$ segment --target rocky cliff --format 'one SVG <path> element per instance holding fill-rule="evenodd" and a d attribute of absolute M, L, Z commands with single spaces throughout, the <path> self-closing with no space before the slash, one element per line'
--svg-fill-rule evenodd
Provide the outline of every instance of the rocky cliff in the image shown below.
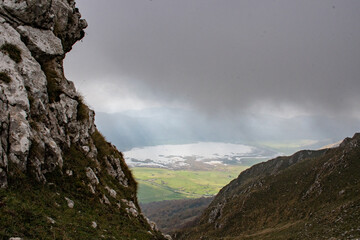
<path fill-rule="evenodd" d="M 83 37 L 87 22 L 83 20 L 73 0 L 29 0 L 25 1 L 11 0 L 0 0 L 0 189 L 0 238 L 20 237 L 28 239 L 97 239 L 102 238 L 111 239 L 163 239 L 162 235 L 157 231 L 153 224 L 149 223 L 141 213 L 136 196 L 136 183 L 121 154 L 98 132 L 94 123 L 94 112 L 87 107 L 72 83 L 65 78 L 63 68 L 63 60 L 66 53 L 70 51 L 74 43 Z"/>
<path fill-rule="evenodd" d="M 360 134 L 355 134 L 353 138 L 347 138 L 336 148 L 313 151 L 301 151 L 289 157 L 279 157 L 264 163 L 260 163 L 241 173 L 239 177 L 223 188 L 203 214 L 191 227 L 175 234 L 176 239 L 284 239 L 359 239 L 360 235 L 359 221 L 360 217 Z"/>

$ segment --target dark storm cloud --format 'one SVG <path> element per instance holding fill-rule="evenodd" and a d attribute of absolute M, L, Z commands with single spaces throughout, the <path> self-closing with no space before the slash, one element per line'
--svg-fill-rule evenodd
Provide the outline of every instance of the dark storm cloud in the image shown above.
<path fill-rule="evenodd" d="M 188 103 L 207 112 L 219 110 L 238 112 L 265 102 L 269 105 L 289 105 L 313 113 L 339 115 L 359 113 L 358 105 L 360 101 L 360 0 L 340 0 L 336 1 L 324 0 L 300 0 L 294 1 L 280 0 L 226 0 L 145 0 L 78 0 L 77 5 L 89 24 L 86 38 L 75 49 L 68 61 L 67 71 L 72 80 L 85 81 L 87 85 L 101 85 L 104 80 L 120 87 L 125 86 L 145 100 L 167 101 L 172 100 Z"/>

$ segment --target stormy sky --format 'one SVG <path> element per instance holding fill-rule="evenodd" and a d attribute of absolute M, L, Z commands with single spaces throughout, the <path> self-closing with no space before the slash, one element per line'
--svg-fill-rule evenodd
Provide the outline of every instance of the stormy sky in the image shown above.
<path fill-rule="evenodd" d="M 291 0 L 150 0 L 77 0 L 77 4 L 83 16 L 89 23 L 84 40 L 76 45 L 65 61 L 65 70 L 67 78 L 73 81 L 85 97 L 87 102 L 97 111 L 110 113 L 151 108 L 173 108 L 190 109 L 207 119 L 223 118 L 236 120 L 241 116 L 258 116 L 258 120 L 267 116 L 284 119 L 304 117 L 316 119 L 310 128 L 327 126 L 343 129 L 345 123 L 347 131 L 357 131 L 360 125 L 360 0 Z M 330 119 L 332 123 L 324 122 L 318 119 Z M 269 119 L 265 122 L 275 122 Z M 273 126 L 269 123 L 269 130 Z"/>

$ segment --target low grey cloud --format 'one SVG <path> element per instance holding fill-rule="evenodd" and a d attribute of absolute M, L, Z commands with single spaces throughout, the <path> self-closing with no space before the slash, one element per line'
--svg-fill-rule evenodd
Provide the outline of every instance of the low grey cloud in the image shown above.
<path fill-rule="evenodd" d="M 234 134 L 260 139 L 267 139 L 289 135 L 299 138 L 340 138 L 357 131 L 360 123 L 360 1 L 356 0 L 257 0 L 194 0 L 120 0 L 78 0 L 77 5 L 89 24 L 85 39 L 76 45 L 66 60 L 66 76 L 74 81 L 89 103 L 98 111 L 117 112 L 126 109 L 140 109 L 148 107 L 172 107 L 180 105 L 186 106 L 200 114 L 205 113 L 200 122 L 210 125 L 205 129 L 217 128 L 219 132 L 211 132 L 212 136 L 219 134 L 224 141 Z M 192 129 L 199 129 L 200 123 Z"/>
<path fill-rule="evenodd" d="M 161 101 L 173 100 L 187 103 L 206 111 L 223 110 L 237 111 L 247 109 L 255 103 L 287 104 L 311 111 L 321 111 L 339 114 L 352 114 L 358 112 L 357 105 L 360 100 L 360 13 L 360 2 L 356 0 L 320 1 L 305 0 L 297 1 L 274 0 L 253 1 L 185 0 L 181 1 L 157 0 L 150 1 L 116 0 L 99 1 L 93 0 L 78 0 L 78 6 L 89 23 L 86 38 L 75 49 L 68 61 L 67 71 L 73 80 L 82 79 L 87 84 L 100 84 L 104 80 L 134 92 L 145 100 L 155 99 Z"/>

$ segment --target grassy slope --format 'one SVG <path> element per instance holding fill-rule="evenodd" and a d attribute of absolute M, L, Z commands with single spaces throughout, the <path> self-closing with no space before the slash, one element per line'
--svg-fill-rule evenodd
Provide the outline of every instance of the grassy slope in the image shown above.
<path fill-rule="evenodd" d="M 114 237 L 117 239 L 151 239 L 145 228 L 145 224 L 138 221 L 133 218 L 129 218 L 123 209 L 119 209 L 109 206 L 100 204 L 98 199 L 83 196 L 81 197 L 53 186 L 29 184 L 24 183 L 22 187 L 12 187 L 6 190 L 0 190 L 0 239 L 8 239 L 11 237 L 21 237 L 25 239 L 107 239 Z M 65 197 L 72 199 L 75 203 L 74 209 L 68 208 Z M 92 221 L 96 222 L 98 226 L 95 230 L 91 225 Z M 56 221 L 53 225 L 47 217 L 49 217 Z"/>
<path fill-rule="evenodd" d="M 145 182 L 140 182 L 139 187 L 138 193 L 139 201 L 142 203 L 147 203 L 165 200 L 178 199 L 182 199 L 186 198 L 186 195 L 172 191 L 173 190 L 163 188 L 160 186 L 155 186 L 149 183 Z"/>
<path fill-rule="evenodd" d="M 98 175 L 100 183 L 96 186 L 97 190 L 94 195 L 89 191 L 88 182 L 85 172 L 85 167 L 97 168 L 95 161 L 86 157 L 75 145 L 64 151 L 64 167 L 46 175 L 48 183 L 42 184 L 35 181 L 33 177 L 20 172 L 9 178 L 9 188 L 0 190 L 0 239 L 8 239 L 12 237 L 21 237 L 25 239 L 129 239 L 145 240 L 149 239 L 164 239 L 159 232 L 152 231 L 144 219 L 140 217 L 135 218 L 126 211 L 127 206 L 120 200 L 125 199 L 132 200 L 137 206 L 136 195 L 136 184 L 120 153 L 107 142 L 97 131 L 92 137 L 98 150 L 98 159 L 102 168 L 98 167 L 99 171 Z M 110 176 L 104 168 L 103 156 L 112 155 L 121 159 L 122 168 L 129 180 L 129 187 L 122 187 L 115 178 Z M 116 197 L 111 197 L 105 188 L 107 186 L 113 188 L 117 193 Z M 101 204 L 99 200 L 106 194 L 111 204 Z M 74 208 L 69 208 L 65 196 L 75 202 Z M 73 170 L 72 177 L 65 174 L 66 170 Z M 91 227 L 92 221 L 97 223 L 97 228 Z M 31 154 L 36 154 L 36 149 L 33 149 Z M 51 223 L 50 217 L 56 223 Z M 122 204 L 119 209 L 118 203 Z"/>
<path fill-rule="evenodd" d="M 243 166 L 231 166 L 227 167 L 223 167 L 218 170 L 206 171 L 174 170 L 151 168 L 134 168 L 132 169 L 136 179 L 139 184 L 139 190 L 138 195 L 140 203 L 146 203 L 158 201 L 189 198 L 196 198 L 215 195 L 219 190 L 233 179 L 237 177 L 239 173 L 248 167 Z"/>

